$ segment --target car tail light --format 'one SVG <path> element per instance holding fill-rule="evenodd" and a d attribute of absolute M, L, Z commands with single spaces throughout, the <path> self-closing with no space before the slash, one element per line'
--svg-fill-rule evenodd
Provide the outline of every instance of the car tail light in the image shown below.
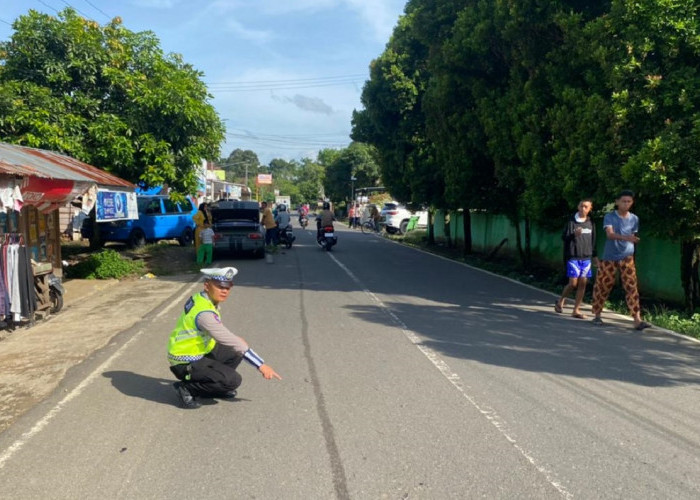
<path fill-rule="evenodd" d="M 248 236 L 249 239 L 257 240 L 263 238 L 261 234 L 259 233 L 249 233 Z"/>

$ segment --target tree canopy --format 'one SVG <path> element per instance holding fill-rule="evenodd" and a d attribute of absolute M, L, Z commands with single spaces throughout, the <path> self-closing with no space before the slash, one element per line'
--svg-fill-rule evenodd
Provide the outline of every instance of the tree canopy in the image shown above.
<path fill-rule="evenodd" d="M 202 74 L 175 54 L 164 54 L 155 35 L 150 32 L 135 33 L 123 27 L 118 17 L 103 26 L 79 16 L 73 9 L 67 8 L 54 17 L 31 10 L 13 22 L 14 32 L 10 40 L 0 43 L 0 140 L 64 153 L 110 172 L 132 182 L 141 182 L 148 186 L 167 185 L 181 193 L 193 193 L 197 186 L 196 170 L 202 159 L 219 158 L 219 146 L 224 136 L 224 126 L 209 101 L 211 97 L 201 79 Z"/>
<path fill-rule="evenodd" d="M 370 77 L 362 91 L 362 108 L 353 115 L 353 137 L 375 146 L 386 184 L 400 201 L 418 201 L 448 208 L 484 208 L 509 215 L 515 221 L 530 220 L 556 228 L 582 197 L 593 197 L 599 207 L 608 204 L 622 187 L 638 192 L 637 212 L 645 219 L 645 229 L 667 237 L 694 238 L 700 231 L 700 177 L 698 171 L 700 120 L 700 75 L 697 64 L 700 47 L 700 5 L 690 0 L 616 0 L 593 3 L 576 0 L 535 0 L 524 2 L 472 2 L 464 0 L 410 0 L 383 53 L 370 64 Z"/>

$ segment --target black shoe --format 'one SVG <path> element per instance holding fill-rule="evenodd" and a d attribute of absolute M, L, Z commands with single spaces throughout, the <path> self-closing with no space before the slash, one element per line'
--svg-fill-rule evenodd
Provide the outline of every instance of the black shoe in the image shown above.
<path fill-rule="evenodd" d="M 232 390 L 224 393 L 217 397 L 220 399 L 227 400 L 231 401 L 235 399 L 237 396 L 237 392 L 236 390 Z"/>
<path fill-rule="evenodd" d="M 181 382 L 175 382 L 173 386 L 179 398 L 181 407 L 187 409 L 196 409 L 201 407 L 201 405 L 192 395 L 185 385 Z"/>

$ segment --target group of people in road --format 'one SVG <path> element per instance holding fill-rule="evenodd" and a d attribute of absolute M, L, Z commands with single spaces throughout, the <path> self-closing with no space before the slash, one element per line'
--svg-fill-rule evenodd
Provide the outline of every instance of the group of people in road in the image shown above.
<path fill-rule="evenodd" d="M 363 214 L 366 216 L 367 220 L 372 222 L 375 226 L 375 228 L 379 228 L 379 223 L 381 216 L 377 206 L 373 204 L 367 205 L 356 202 L 350 204 L 348 208 L 348 220 L 350 228 L 355 229 L 360 227 L 363 218 Z"/>
<path fill-rule="evenodd" d="M 622 190 L 615 200 L 616 209 L 606 214 L 603 221 L 606 239 L 602 258 L 598 259 L 596 251 L 596 237 L 595 226 L 590 216 L 593 205 L 591 199 L 583 199 L 579 202 L 577 212 L 571 216 L 562 234 L 568 282 L 554 306 L 556 313 L 562 313 L 566 299 L 575 290 L 574 304 L 571 316 L 580 319 L 586 318 L 580 308 L 583 300 L 588 280 L 592 277 L 592 267 L 596 265 L 598 269 L 593 290 L 592 312 L 594 316 L 593 321 L 594 325 L 604 325 L 601 315 L 605 303 L 615 283 L 617 271 L 625 292 L 627 306 L 633 318 L 635 330 L 644 330 L 652 325 L 642 320 L 634 255 L 636 246 L 639 242 L 639 218 L 630 211 L 634 202 L 634 193 L 629 190 Z"/>

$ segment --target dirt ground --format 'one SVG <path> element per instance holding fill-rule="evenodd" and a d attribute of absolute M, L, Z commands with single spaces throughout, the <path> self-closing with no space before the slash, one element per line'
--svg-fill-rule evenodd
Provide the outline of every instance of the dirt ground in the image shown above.
<path fill-rule="evenodd" d="M 174 241 L 169 240 L 147 245 L 138 249 L 132 249 L 123 244 L 109 243 L 104 248 L 115 250 L 126 258 L 142 260 L 145 264 L 146 272 L 159 276 L 166 276 L 185 273 L 197 272 L 199 268 L 195 262 L 196 258 L 194 246 L 182 247 Z M 87 240 L 66 242 L 62 243 L 62 258 L 69 266 L 77 264 L 99 250 L 91 251 Z M 130 279 L 139 278 L 135 276 Z"/>

